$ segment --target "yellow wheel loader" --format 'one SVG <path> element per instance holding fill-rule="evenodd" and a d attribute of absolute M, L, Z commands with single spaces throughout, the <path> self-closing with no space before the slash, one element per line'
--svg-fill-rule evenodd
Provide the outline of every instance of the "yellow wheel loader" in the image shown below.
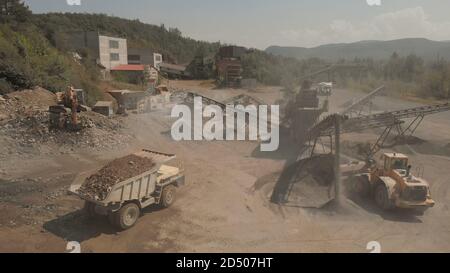
<path fill-rule="evenodd" d="M 383 166 L 376 165 L 369 167 L 368 172 L 356 176 L 351 179 L 350 184 L 352 192 L 365 196 L 371 195 L 374 199 L 377 206 L 384 210 L 390 210 L 395 208 L 416 209 L 422 212 L 429 208 L 434 206 L 435 202 L 431 199 L 430 188 L 428 182 L 421 178 L 412 175 L 411 171 L 412 167 L 409 163 L 409 158 L 405 155 L 397 153 L 385 153 L 381 159 Z"/>

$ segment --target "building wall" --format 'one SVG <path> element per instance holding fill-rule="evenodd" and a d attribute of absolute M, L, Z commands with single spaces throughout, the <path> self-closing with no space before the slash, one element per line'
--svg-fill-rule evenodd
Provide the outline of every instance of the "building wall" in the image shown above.
<path fill-rule="evenodd" d="M 219 56 L 222 58 L 241 58 L 247 51 L 247 49 L 243 47 L 235 46 L 224 46 L 226 47 L 221 47 L 219 50 Z"/>
<path fill-rule="evenodd" d="M 153 56 L 153 65 L 156 69 L 160 70 L 160 65 L 162 64 L 163 60 L 162 54 L 156 53 L 154 53 Z"/>
<path fill-rule="evenodd" d="M 97 113 L 101 114 L 105 116 L 110 116 L 114 115 L 114 111 L 112 107 L 113 106 L 94 106 L 92 110 Z"/>
<path fill-rule="evenodd" d="M 128 57 L 127 40 L 122 38 L 103 36 L 94 31 L 90 32 L 76 31 L 78 32 L 70 32 L 57 38 L 56 43 L 64 44 L 66 46 L 74 50 L 88 49 L 98 61 L 103 66 L 108 70 L 116 66 L 124 64 L 128 64 Z M 118 54 L 118 60 L 111 59 L 111 54 Z M 110 41 L 114 42 L 117 48 L 111 46 Z"/>
<path fill-rule="evenodd" d="M 114 67 L 124 64 L 128 64 L 128 56 L 127 41 L 126 39 L 104 36 L 99 36 L 100 63 L 107 69 L 109 70 Z M 117 59 L 113 59 L 113 55 L 117 55 Z M 112 43 L 118 46 L 112 46 L 111 42 Z"/>
<path fill-rule="evenodd" d="M 153 52 L 149 50 L 138 48 L 129 48 L 128 51 L 128 64 L 140 64 L 153 65 Z"/>
<path fill-rule="evenodd" d="M 56 35 L 56 44 L 58 47 L 67 48 L 76 51 L 83 49 L 87 49 L 93 54 L 95 58 L 99 58 L 99 44 L 98 33 L 93 31 L 91 32 L 77 31 L 73 31 L 75 32 L 61 33 L 61 35 Z"/>
<path fill-rule="evenodd" d="M 143 91 L 142 92 L 136 91 L 127 91 L 123 90 L 125 91 L 113 91 L 109 92 L 110 95 L 114 97 L 117 101 L 119 105 L 121 105 L 127 110 L 136 110 L 138 107 L 138 102 L 142 100 L 144 98 L 148 96 L 148 93 Z"/>
<path fill-rule="evenodd" d="M 129 49 L 128 50 L 128 64 L 136 64 L 151 65 L 158 69 L 159 70 L 160 69 L 160 65 L 162 62 L 162 55 L 158 53 L 155 53 L 150 50 L 147 49 L 131 48 Z"/>
<path fill-rule="evenodd" d="M 240 84 L 242 77 L 242 68 L 241 61 L 238 59 L 222 59 L 217 61 L 216 65 L 219 79 L 221 81 L 226 85 L 232 87 L 238 87 Z"/>

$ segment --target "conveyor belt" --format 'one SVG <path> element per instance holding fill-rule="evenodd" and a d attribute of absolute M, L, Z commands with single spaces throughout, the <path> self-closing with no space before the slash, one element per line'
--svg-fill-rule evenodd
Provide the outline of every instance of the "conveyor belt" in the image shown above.
<path fill-rule="evenodd" d="M 385 86 L 381 86 L 370 93 L 366 96 L 358 100 L 351 105 L 340 114 L 345 115 L 349 115 L 355 112 L 361 111 L 361 108 L 370 103 L 373 98 L 375 97 L 381 92 L 385 90 Z"/>
<path fill-rule="evenodd" d="M 386 127 L 390 127 L 404 123 L 404 119 L 422 117 L 429 115 L 447 111 L 450 111 L 450 103 L 444 103 L 428 106 L 423 106 L 406 109 L 387 112 L 353 118 L 344 118 L 341 131 L 343 133 L 349 133 L 363 130 Z M 319 137 L 332 135 L 334 132 L 334 114 L 324 119 L 309 130 L 309 136 L 311 140 Z"/>

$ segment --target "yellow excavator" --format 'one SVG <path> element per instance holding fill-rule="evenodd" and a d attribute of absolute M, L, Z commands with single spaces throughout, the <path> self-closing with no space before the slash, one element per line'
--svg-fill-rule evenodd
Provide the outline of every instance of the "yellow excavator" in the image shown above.
<path fill-rule="evenodd" d="M 374 164 L 364 172 L 350 179 L 350 185 L 352 192 L 357 193 L 363 196 L 367 196 L 372 195 L 377 205 L 384 210 L 390 210 L 395 208 L 412 209 L 416 209 L 423 212 L 429 208 L 433 207 L 435 203 L 431 197 L 430 188 L 428 182 L 421 178 L 413 175 L 411 172 L 412 167 L 409 163 L 409 159 L 406 155 L 397 153 L 384 153 L 381 158 L 382 166 Z"/>
<path fill-rule="evenodd" d="M 79 106 L 78 97 L 76 92 L 73 86 L 68 86 L 65 92 L 61 92 L 57 93 L 58 101 L 58 105 L 53 105 L 49 107 L 50 117 L 50 129 L 69 129 L 75 131 L 81 130 L 80 123 L 78 118 Z"/>

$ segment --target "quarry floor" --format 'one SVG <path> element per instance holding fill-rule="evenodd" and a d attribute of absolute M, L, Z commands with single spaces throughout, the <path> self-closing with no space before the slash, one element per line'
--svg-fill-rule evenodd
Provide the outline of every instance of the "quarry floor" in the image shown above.
<path fill-rule="evenodd" d="M 0 203 L 0 252 L 66 252 L 67 241 L 79 241 L 83 252 L 368 252 L 367 244 L 372 241 L 380 242 L 382 252 L 450 252 L 450 155 L 444 151 L 450 141 L 450 112 L 427 117 L 415 135 L 424 141 L 420 144 L 400 147 L 399 151 L 407 153 L 410 157 L 413 165 L 423 166 L 425 170 L 424 177 L 429 181 L 436 206 L 420 216 L 400 211 L 382 212 L 369 200 L 362 202 L 347 201 L 344 209 L 309 209 L 279 206 L 270 202 L 271 191 L 287 161 L 296 158 L 296 147 L 288 147 L 272 153 L 261 153 L 257 142 L 173 142 L 170 135 L 171 122 L 166 111 L 142 115 L 131 115 L 125 119 L 127 128 L 135 134 L 135 140 L 127 146 L 113 151 L 94 152 L 87 150 L 75 151 L 55 156 L 36 156 L 25 159 L 12 158 L 6 162 L 2 162 L 0 177 L 4 183 L 19 178 L 21 189 L 17 191 L 3 185 L 3 194 L 14 194 L 14 199 Z M 67 188 L 78 173 L 96 168 L 117 157 L 122 156 L 143 148 L 178 154 L 175 164 L 185 170 L 187 185 L 178 192 L 178 199 L 173 207 L 163 210 L 152 208 L 146 209 L 135 227 L 119 233 L 110 227 L 106 219 L 87 220 L 81 212 L 83 202 L 77 198 L 66 194 Z M 179 81 L 171 83 L 180 88 L 194 91 L 220 101 L 245 92 L 270 104 L 282 98 L 278 87 L 264 87 L 252 92 L 244 90 L 217 90 L 196 82 Z M 379 97 L 374 101 L 379 110 L 390 110 L 407 108 L 417 104 L 388 97 Z M 337 89 L 330 100 L 331 111 L 338 111 L 346 101 L 365 94 Z M 373 141 L 378 136 L 374 131 L 344 136 L 344 140 L 352 142 Z"/>

